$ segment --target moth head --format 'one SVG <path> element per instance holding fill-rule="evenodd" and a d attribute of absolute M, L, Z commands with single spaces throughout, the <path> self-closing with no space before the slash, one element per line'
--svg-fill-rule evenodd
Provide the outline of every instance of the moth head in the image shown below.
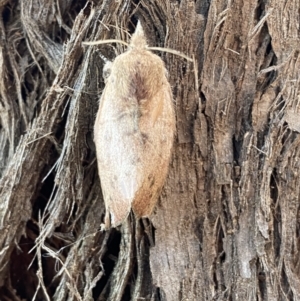
<path fill-rule="evenodd" d="M 147 43 L 145 35 L 142 27 L 140 21 L 138 21 L 135 31 L 131 38 L 130 46 L 133 48 L 147 49 Z"/>

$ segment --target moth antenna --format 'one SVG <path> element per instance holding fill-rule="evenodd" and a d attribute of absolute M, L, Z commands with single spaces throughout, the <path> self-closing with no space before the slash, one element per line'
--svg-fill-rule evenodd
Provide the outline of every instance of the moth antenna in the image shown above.
<path fill-rule="evenodd" d="M 129 44 L 121 40 L 113 39 L 109 39 L 107 40 L 102 40 L 87 42 L 82 42 L 83 45 L 91 45 L 89 46 L 104 44 L 117 43 L 122 44 L 128 47 L 129 47 Z"/>
<path fill-rule="evenodd" d="M 194 62 L 194 60 L 188 56 L 184 54 L 179 51 L 173 49 L 157 47 L 146 47 L 147 50 L 162 51 L 176 55 L 186 59 L 187 60 L 191 62 Z"/>
<path fill-rule="evenodd" d="M 173 49 L 157 47 L 148 47 L 147 44 L 146 38 L 141 24 L 140 21 L 138 21 L 134 34 L 132 35 L 130 44 L 127 43 L 121 40 L 114 39 L 102 40 L 95 41 L 89 42 L 84 42 L 81 44 L 86 45 L 96 45 L 113 43 L 117 43 L 125 45 L 128 47 L 134 48 L 151 50 L 158 51 L 162 51 L 176 55 L 186 59 L 187 60 L 191 62 L 195 61 L 190 57 L 184 54 L 179 51 Z"/>

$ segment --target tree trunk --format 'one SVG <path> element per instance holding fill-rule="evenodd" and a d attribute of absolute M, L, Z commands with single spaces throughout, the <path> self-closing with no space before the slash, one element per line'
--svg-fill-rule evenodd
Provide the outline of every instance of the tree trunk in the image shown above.
<path fill-rule="evenodd" d="M 300 38 L 299 1 L 189 0 L 105 1 L 0 0 L 1 15 L 0 82 L 0 300 L 121 300 L 177 301 L 186 300 L 300 300 L 300 225 L 299 221 L 300 133 Z M 174 49 L 194 58 L 194 64 L 174 54 L 157 53 L 165 62 L 173 92 L 177 129 L 169 174 L 155 211 L 149 219 L 136 220 L 132 214 L 121 227 L 103 232 L 98 231 L 105 212 L 95 156 L 93 137 L 93 125 L 104 83 L 102 76 L 103 56 L 112 60 L 127 49 L 115 44 L 83 47 L 82 42 L 109 39 L 129 40 L 137 21 L 141 20 L 149 45 Z"/>

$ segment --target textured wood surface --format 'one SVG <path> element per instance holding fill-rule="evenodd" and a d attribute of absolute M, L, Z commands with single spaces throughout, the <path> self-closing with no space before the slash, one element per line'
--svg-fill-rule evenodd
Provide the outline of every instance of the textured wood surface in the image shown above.
<path fill-rule="evenodd" d="M 1 1 L 0 90 L 0 300 L 125 300 L 178 301 L 197 300 L 241 301 L 300 300 L 299 237 L 299 158 L 300 154 L 299 81 L 299 11 L 299 0 L 283 1 L 203 0 L 95 1 L 89 4 L 85 1 L 18 0 Z M 156 52 L 165 63 L 173 95 L 176 120 L 175 143 L 168 176 L 155 210 L 149 219 L 136 220 L 131 214 L 121 227 L 103 233 L 98 230 L 106 212 L 98 179 L 93 138 L 93 127 L 100 97 L 104 88 L 102 73 L 104 63 L 100 55 L 112 60 L 125 51 L 120 45 L 83 46 L 82 41 L 117 39 L 129 42 L 137 21 L 141 21 L 149 45 L 175 49 L 195 59 L 195 64 L 171 54 Z"/>

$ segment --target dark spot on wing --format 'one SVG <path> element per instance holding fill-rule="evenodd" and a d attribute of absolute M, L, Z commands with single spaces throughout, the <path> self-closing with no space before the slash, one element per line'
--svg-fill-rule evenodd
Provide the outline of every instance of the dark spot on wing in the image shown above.
<path fill-rule="evenodd" d="M 141 133 L 143 142 L 145 144 L 149 138 L 149 136 L 147 134 L 143 133 Z"/>
<path fill-rule="evenodd" d="M 139 157 L 134 157 L 136 158 L 132 158 L 131 163 L 133 165 L 137 165 L 137 163 L 139 163 L 141 161 Z"/>
<path fill-rule="evenodd" d="M 148 178 L 150 185 L 149 187 L 152 188 L 155 183 L 155 178 L 151 173 L 148 177 Z"/>
<path fill-rule="evenodd" d="M 155 182 L 155 178 L 153 178 L 150 184 L 150 188 L 152 188 L 154 186 Z"/>
<path fill-rule="evenodd" d="M 134 129 L 134 130 L 126 132 L 125 131 L 125 136 L 132 136 L 136 134 L 137 133 L 137 129 Z"/>
<path fill-rule="evenodd" d="M 124 113 L 120 113 L 117 118 L 118 121 L 122 119 L 128 115 L 126 112 L 122 112 Z"/>

